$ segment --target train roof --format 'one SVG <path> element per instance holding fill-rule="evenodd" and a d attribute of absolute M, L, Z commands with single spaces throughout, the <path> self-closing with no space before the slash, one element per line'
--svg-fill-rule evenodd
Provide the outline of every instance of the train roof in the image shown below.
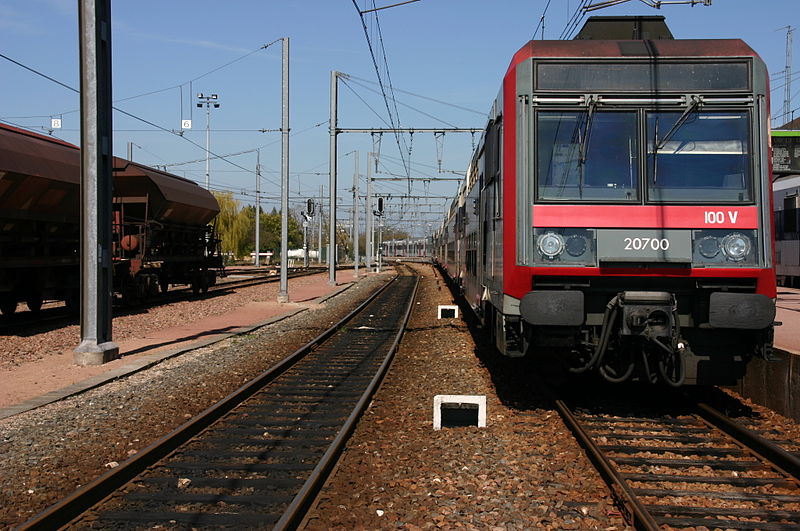
<path fill-rule="evenodd" d="M 76 184 L 80 183 L 80 152 L 77 146 L 58 139 L 18 128 L 4 124 L 0 124 L 0 171 L 50 179 Z"/>
<path fill-rule="evenodd" d="M 509 66 L 509 72 L 519 63 L 531 57 L 580 59 L 597 58 L 609 58 L 632 59 L 637 57 L 655 59 L 697 57 L 759 57 L 757 53 L 741 39 L 674 39 L 662 16 L 649 17 L 635 16 L 633 17 L 591 17 L 574 40 L 533 40 L 523 45 L 514 56 Z"/>
<path fill-rule="evenodd" d="M 674 40 L 544 40 L 528 41 L 514 56 L 509 67 L 509 71 L 523 61 L 532 57 L 547 58 L 587 59 L 592 58 L 609 58 L 630 59 L 638 57 L 663 59 L 667 58 L 740 57 L 758 57 L 757 53 L 741 39 L 691 39 L 679 40 Z"/>
<path fill-rule="evenodd" d="M 167 221 L 192 225 L 205 225 L 219 212 L 218 202 L 210 192 L 193 181 L 131 161 L 114 157 L 114 195 L 128 197 L 149 195 L 154 218 L 160 221 Z"/>

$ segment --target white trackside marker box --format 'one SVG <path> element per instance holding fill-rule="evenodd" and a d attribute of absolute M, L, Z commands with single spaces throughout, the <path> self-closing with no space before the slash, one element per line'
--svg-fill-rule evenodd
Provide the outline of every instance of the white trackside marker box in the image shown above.
<path fill-rule="evenodd" d="M 447 318 L 458 318 L 458 306 L 454 305 L 438 305 L 438 319 Z"/>
<path fill-rule="evenodd" d="M 445 427 L 452 426 L 460 426 L 477 425 L 477 427 L 486 427 L 486 397 L 479 395 L 436 395 L 434 398 L 433 417 L 433 430 L 441 430 L 443 423 L 443 416 Z"/>

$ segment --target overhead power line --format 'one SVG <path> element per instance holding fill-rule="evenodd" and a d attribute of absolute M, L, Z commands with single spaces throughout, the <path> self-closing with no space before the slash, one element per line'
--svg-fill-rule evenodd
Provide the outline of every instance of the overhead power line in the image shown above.
<path fill-rule="evenodd" d="M 386 6 L 371 9 L 360 11 L 361 14 L 373 12 L 391 8 L 408 4 L 420 1 L 421 0 L 407 0 L 405 1 Z"/>
<path fill-rule="evenodd" d="M 549 9 L 552 0 L 548 0 L 546 5 L 541 14 L 539 22 L 536 27 L 534 31 L 532 39 L 535 39 L 538 31 L 541 26 L 542 32 L 542 39 L 544 39 L 545 17 L 548 9 Z"/>
<path fill-rule="evenodd" d="M 409 95 L 439 104 L 449 106 L 461 110 L 484 116 L 487 114 L 484 112 L 453 104 L 449 102 L 422 95 L 409 91 L 400 89 L 393 87 L 394 91 Z M 378 84 L 369 80 L 357 77 L 346 73 L 347 79 L 358 81 L 378 86 Z"/>
<path fill-rule="evenodd" d="M 113 105 L 112 109 L 122 114 L 160 130 L 177 136 L 215 157 L 220 158 L 227 163 L 244 170 L 252 171 L 220 156 L 188 138 L 183 135 L 183 131 L 177 132 L 154 123 L 148 120 L 128 112 Z M 33 73 L 59 85 L 79 95 L 79 90 L 39 71 L 33 68 L 23 64 L 3 54 L 0 54 L 1 57 Z"/>
<path fill-rule="evenodd" d="M 353 4 L 359 15 L 376 74 L 386 108 L 388 115 L 390 124 L 392 128 L 399 128 L 400 124 L 396 106 L 394 115 L 392 112 L 390 101 L 393 97 L 389 97 L 386 86 L 381 75 L 381 71 L 369 33 L 366 21 L 363 13 L 357 5 L 356 0 L 352 0 Z M 377 14 L 376 12 L 374 15 L 383 57 L 383 61 L 386 71 L 387 82 L 391 92 L 391 81 L 381 32 Z M 395 138 L 398 149 L 404 162 L 407 174 L 410 174 L 410 170 L 407 163 L 406 163 L 399 133 L 395 133 Z"/>

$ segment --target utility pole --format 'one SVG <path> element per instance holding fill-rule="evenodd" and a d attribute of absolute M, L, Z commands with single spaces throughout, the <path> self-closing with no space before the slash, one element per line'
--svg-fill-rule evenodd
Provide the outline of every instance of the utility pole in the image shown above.
<path fill-rule="evenodd" d="M 323 223 L 322 216 L 323 194 L 323 185 L 319 185 L 319 190 L 318 213 L 319 218 L 318 223 L 318 229 L 317 233 L 318 239 L 318 258 L 317 260 L 321 265 L 322 261 L 322 239 Z"/>
<path fill-rule="evenodd" d="M 306 211 L 302 212 L 303 220 L 303 239 L 304 261 L 304 268 L 308 268 L 309 262 L 308 226 L 313 218 L 314 212 L 314 203 L 313 199 L 308 199 Z"/>
<path fill-rule="evenodd" d="M 337 161 L 337 118 L 338 86 L 338 71 L 331 71 L 330 88 L 330 112 L 329 127 L 330 131 L 329 190 L 330 201 L 329 205 L 329 254 L 328 258 L 329 274 L 329 285 L 336 285 L 335 271 L 336 265 L 336 213 Z"/>
<path fill-rule="evenodd" d="M 372 260 L 374 249 L 373 237 L 374 231 L 373 225 L 372 186 L 372 161 L 375 153 L 369 152 L 367 156 L 367 189 L 365 218 L 366 232 L 365 236 L 366 252 L 366 263 L 367 273 L 371 270 L 372 264 Z"/>
<path fill-rule="evenodd" d="M 281 129 L 282 143 L 282 170 L 281 203 L 282 212 L 281 219 L 281 256 L 280 287 L 277 299 L 279 303 L 285 303 L 289 301 L 288 292 L 288 206 L 289 180 L 289 38 L 285 36 L 282 40 L 282 54 L 283 58 L 282 79 L 283 96 L 282 101 L 282 125 Z"/>
<path fill-rule="evenodd" d="M 383 217 L 382 212 L 379 216 L 379 232 L 378 247 L 377 272 L 380 273 L 382 266 L 382 245 L 383 223 Z"/>
<path fill-rule="evenodd" d="M 260 149 L 256 149 L 257 157 L 256 171 L 255 214 L 255 256 L 254 265 L 259 268 L 260 262 L 260 180 L 261 176 L 260 155 Z"/>
<path fill-rule="evenodd" d="M 111 11 L 110 0 L 78 0 L 79 35 L 81 134 L 81 220 L 80 255 L 81 303 L 80 307 L 81 343 L 74 349 L 74 362 L 79 365 L 99 365 L 119 357 L 119 346 L 112 341 L 112 212 L 112 78 Z"/>
<path fill-rule="evenodd" d="M 783 119 L 789 121 L 791 105 L 791 88 L 792 66 L 792 35 L 794 27 L 786 26 L 787 33 L 786 38 L 786 60 L 784 73 L 785 77 L 784 90 L 783 113 Z"/>
<path fill-rule="evenodd" d="M 352 227 L 353 240 L 354 258 L 354 278 L 358 278 L 359 258 L 359 223 L 358 206 L 359 184 L 359 152 L 355 150 L 354 157 L 355 162 L 354 166 L 353 189 L 353 199 L 352 216 L 353 220 Z"/>
<path fill-rule="evenodd" d="M 217 94 L 204 95 L 203 93 L 198 93 L 197 97 L 200 101 L 197 103 L 197 107 L 201 108 L 205 105 L 207 113 L 206 142 L 205 180 L 205 187 L 208 191 L 210 187 L 210 125 L 211 107 L 218 108 L 220 107 Z"/>

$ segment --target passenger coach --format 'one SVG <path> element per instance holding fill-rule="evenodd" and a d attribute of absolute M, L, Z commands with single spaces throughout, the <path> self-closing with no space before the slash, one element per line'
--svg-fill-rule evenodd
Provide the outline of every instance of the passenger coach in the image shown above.
<path fill-rule="evenodd" d="M 492 332 L 498 350 L 509 356 L 556 351 L 574 372 L 597 371 L 612 382 L 634 379 L 678 385 L 732 382 L 741 375 L 752 356 L 768 358 L 771 353 L 776 290 L 773 260 L 769 133 L 768 72 L 761 58 L 741 40 L 674 40 L 662 17 L 592 17 L 573 41 L 531 41 L 515 53 L 489 117 L 489 122 L 449 219 L 437 236 L 449 274 L 460 281 L 467 299 Z"/>

